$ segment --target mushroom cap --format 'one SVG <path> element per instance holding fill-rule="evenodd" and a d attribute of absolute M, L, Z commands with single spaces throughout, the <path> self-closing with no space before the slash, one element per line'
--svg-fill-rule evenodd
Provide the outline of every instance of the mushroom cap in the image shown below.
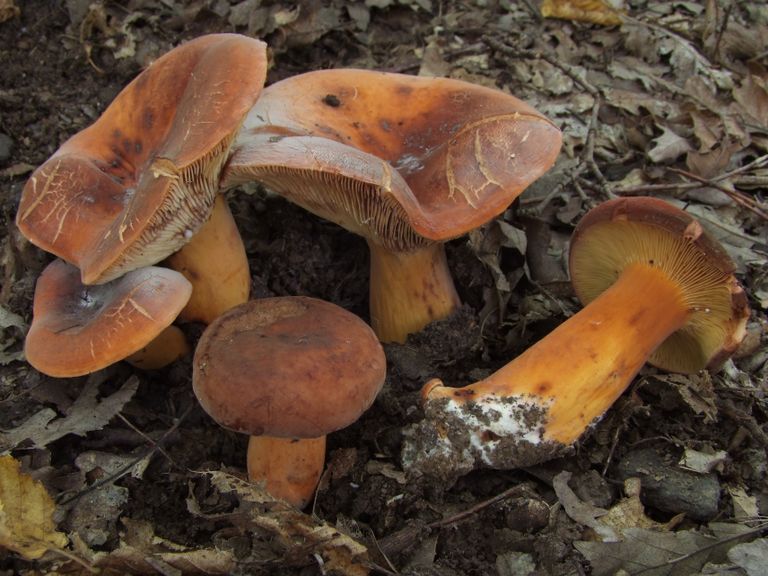
<path fill-rule="evenodd" d="M 55 377 L 80 376 L 108 366 L 140 350 L 171 324 L 191 296 L 191 285 L 180 273 L 160 267 L 146 267 L 135 270 L 109 283 L 92 286 L 83 285 L 80 281 L 80 270 L 60 260 L 53 260 L 37 280 L 33 306 L 33 319 L 25 341 L 25 354 L 29 363 L 39 371 Z"/>
<path fill-rule="evenodd" d="M 648 362 L 665 370 L 691 373 L 707 367 L 717 367 L 734 352 L 744 337 L 749 313 L 746 294 L 734 276 L 734 264 L 719 244 L 705 232 L 700 223 L 689 214 L 661 200 L 647 197 L 630 197 L 607 201 L 588 212 L 578 224 L 571 240 L 570 263 L 571 280 L 576 294 L 584 304 L 588 304 L 613 283 L 627 264 L 641 263 L 660 268 L 681 288 L 689 313 L 686 325 L 674 333 L 651 355 Z"/>
<path fill-rule="evenodd" d="M 95 123 L 67 140 L 30 178 L 23 191 L 16 224 L 34 244 L 81 268 L 83 284 L 104 283 L 132 269 L 158 262 L 181 247 L 208 218 L 218 186 L 220 174 L 236 134 L 246 114 L 259 95 L 266 75 L 266 48 L 263 42 L 235 34 L 206 35 L 177 47 L 158 59 L 123 89 Z"/>
<path fill-rule="evenodd" d="M 245 434 L 301 438 L 319 437 L 351 424 L 372 404 L 385 379 L 386 361 L 381 345 L 370 327 L 355 315 L 333 304 L 308 297 L 281 297 L 253 300 L 229 310 L 206 328 L 198 344 L 193 361 L 193 389 L 204 410 L 222 426 Z"/>
<path fill-rule="evenodd" d="M 364 70 L 342 69 L 311 72 L 289 78 L 267 87 L 246 118 L 224 176 L 224 188 L 255 178 L 306 209 L 396 250 L 408 250 L 432 241 L 443 241 L 463 234 L 497 216 L 532 182 L 553 165 L 561 146 L 561 133 L 555 125 L 530 106 L 504 92 L 452 79 L 420 77 Z"/>

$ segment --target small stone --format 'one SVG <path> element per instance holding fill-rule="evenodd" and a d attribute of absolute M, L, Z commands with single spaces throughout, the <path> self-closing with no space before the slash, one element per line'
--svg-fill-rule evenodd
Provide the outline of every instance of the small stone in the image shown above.
<path fill-rule="evenodd" d="M 703 474 L 691 472 L 678 467 L 679 456 L 661 454 L 652 448 L 633 451 L 626 455 L 618 466 L 618 474 L 621 480 L 633 477 L 640 478 L 642 484 L 641 497 L 645 504 L 673 514 L 685 513 L 689 518 L 702 521 L 708 521 L 717 516 L 721 490 L 717 475 L 713 473 Z"/>

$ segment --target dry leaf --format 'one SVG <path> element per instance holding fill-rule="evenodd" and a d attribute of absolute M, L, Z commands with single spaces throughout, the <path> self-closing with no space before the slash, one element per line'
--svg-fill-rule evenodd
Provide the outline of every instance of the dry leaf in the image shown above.
<path fill-rule="evenodd" d="M 303 513 L 281 501 L 275 499 L 258 486 L 222 472 L 212 471 L 207 473 L 210 477 L 213 484 L 223 493 L 235 492 L 240 501 L 240 510 L 245 520 L 241 522 L 241 528 L 265 531 L 284 546 L 286 556 L 298 553 L 304 556 L 310 555 L 322 559 L 323 570 L 329 573 L 337 572 L 349 576 L 365 576 L 369 573 L 367 548 L 329 524 Z M 190 502 L 193 513 L 202 514 L 194 510 L 195 504 Z"/>
<path fill-rule="evenodd" d="M 633 528 L 662 529 L 663 525 L 656 523 L 645 515 L 644 507 L 640 499 L 641 486 L 641 482 L 639 478 L 627 478 L 624 483 L 624 491 L 626 496 L 615 505 L 610 508 L 607 514 L 600 518 L 600 522 L 605 525 L 611 527 L 623 540 L 623 535 L 626 530 Z"/>
<path fill-rule="evenodd" d="M 28 559 L 39 559 L 48 549 L 61 549 L 68 545 L 67 537 L 62 533 L 56 531 L 53 516 L 55 505 L 42 484 L 20 471 L 20 463 L 11 456 L 0 456 L 0 546 L 13 550 Z"/>
<path fill-rule="evenodd" d="M 15 4 L 13 0 L 0 0 L 0 23 L 1 23 L 16 17 L 20 15 L 20 10 Z"/>
<path fill-rule="evenodd" d="M 752 542 L 735 546 L 728 551 L 728 559 L 746 572 L 748 576 L 764 576 L 766 568 L 768 565 L 768 539 L 764 538 L 760 538 Z"/>
<path fill-rule="evenodd" d="M 579 21 L 608 26 L 622 25 L 622 18 L 619 10 L 623 3 L 618 1 L 618 6 L 613 6 L 602 0 L 543 0 L 541 7 L 541 14 L 546 18 L 554 18 Z"/>
<path fill-rule="evenodd" d="M 662 163 L 672 161 L 691 150 L 691 147 L 688 141 L 666 126 L 661 126 L 663 133 L 653 141 L 654 145 L 647 153 L 648 158 L 655 163 Z"/>
<path fill-rule="evenodd" d="M 556 494 L 566 513 L 571 519 L 592 529 L 599 537 L 602 542 L 615 542 L 620 539 L 613 528 L 601 522 L 598 518 L 607 514 L 607 510 L 592 505 L 579 499 L 578 497 L 568 485 L 571 473 L 564 470 L 555 476 L 552 483 Z"/>
<path fill-rule="evenodd" d="M 726 451 L 722 450 L 712 453 L 708 453 L 696 450 L 690 448 L 686 448 L 678 466 L 684 469 L 701 474 L 707 474 L 717 469 L 722 470 L 722 465 L 727 459 L 728 455 Z"/>
<path fill-rule="evenodd" d="M 715 535 L 711 536 L 698 531 L 688 530 L 676 532 L 660 532 L 646 529 L 630 528 L 625 533 L 625 540 L 621 542 L 596 542 L 578 541 L 573 544 L 590 562 L 593 576 L 613 576 L 618 573 L 631 574 L 641 573 L 645 576 L 685 576 L 698 573 L 702 566 L 709 561 L 716 562 L 724 560 L 724 551 L 738 542 L 729 538 L 749 532 L 750 528 L 736 524 L 727 526 L 711 524 L 710 529 L 714 529 Z"/>
<path fill-rule="evenodd" d="M 118 391 L 107 397 L 98 400 L 99 386 L 105 372 L 99 372 L 90 376 L 80 395 L 64 417 L 56 418 L 56 412 L 48 408 L 39 411 L 18 427 L 0 434 L 0 451 L 10 450 L 26 440 L 30 440 L 36 447 L 42 447 L 68 434 L 84 435 L 91 431 L 102 429 L 123 407 L 135 394 L 139 382 L 137 376 L 131 376 Z"/>
<path fill-rule="evenodd" d="M 23 338 L 23 334 L 26 333 L 27 327 L 22 317 L 0 306 L 0 365 L 6 365 L 13 361 L 24 360 L 23 350 L 19 350 L 14 352 L 5 352 L 10 348 L 19 342 Z M 7 328 L 16 328 L 15 333 L 8 336 L 4 335 Z"/>
<path fill-rule="evenodd" d="M 157 536 L 149 522 L 123 517 L 121 521 L 125 528 L 121 535 L 119 547 L 109 552 L 95 552 L 89 549 L 77 535 L 72 535 L 76 551 L 86 558 L 91 565 L 100 569 L 102 574 L 179 574 L 232 574 L 237 565 L 232 552 L 215 548 L 189 548 Z"/>

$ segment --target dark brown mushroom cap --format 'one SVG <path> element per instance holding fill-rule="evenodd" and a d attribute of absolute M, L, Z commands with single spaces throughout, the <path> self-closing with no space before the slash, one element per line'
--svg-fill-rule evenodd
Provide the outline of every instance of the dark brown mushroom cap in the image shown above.
<path fill-rule="evenodd" d="M 89 287 L 80 283 L 80 270 L 60 260 L 56 260 L 47 266 L 37 281 L 33 307 L 33 319 L 25 343 L 25 354 L 28 362 L 40 372 L 57 377 L 73 377 L 93 372 L 116 362 L 141 349 L 171 324 L 191 296 L 191 285 L 180 273 L 160 267 L 146 267 L 130 272 L 114 281 Z"/>
<path fill-rule="evenodd" d="M 306 297 L 284 297 L 253 300 L 229 310 L 207 327 L 198 343 L 193 362 L 193 386 L 196 396 L 207 413 L 222 426 L 242 433 L 283 437 L 311 438 L 321 436 L 351 424 L 372 404 L 385 379 L 386 361 L 380 343 L 371 329 L 358 317 L 334 304 Z"/>
<path fill-rule="evenodd" d="M 103 283 L 139 266 L 155 263 L 179 249 L 208 218 L 218 186 L 220 173 L 236 133 L 264 83 L 266 67 L 266 48 L 261 41 L 233 34 L 215 34 L 194 39 L 159 58 L 122 91 L 94 124 L 69 139 L 32 175 L 24 188 L 17 217 L 18 228 L 36 245 L 81 268 L 83 283 Z"/>
<path fill-rule="evenodd" d="M 503 92 L 451 79 L 418 77 L 373 71 L 341 69 L 313 72 L 289 78 L 266 88 L 246 119 L 225 174 L 224 187 L 256 178 L 300 205 L 323 203 L 322 213 L 350 214 L 354 221 L 343 215 L 331 219 L 349 228 L 370 228 L 377 240 L 395 249 L 416 242 L 439 241 L 458 236 L 497 216 L 530 184 L 553 164 L 561 146 L 561 133 L 551 122 L 527 104 Z M 346 182 L 358 174 L 364 153 L 372 163 L 386 162 L 388 168 L 375 167 L 370 170 L 382 175 L 380 180 L 362 182 L 347 196 L 337 190 L 352 187 Z M 394 216 L 380 205 L 399 206 Z M 391 232 L 406 231 L 413 239 L 404 239 Z M 323 140 L 334 142 L 325 149 Z M 389 176 L 396 171 L 400 179 Z"/>
<path fill-rule="evenodd" d="M 708 367 L 717 367 L 735 351 L 745 334 L 749 311 L 746 295 L 733 274 L 734 264 L 717 241 L 706 233 L 699 222 L 689 214 L 659 199 L 644 197 L 631 197 L 604 202 L 586 214 L 578 224 L 571 241 L 570 262 L 571 280 L 577 295 L 584 304 L 589 303 L 613 283 L 627 264 L 640 263 L 660 268 L 681 288 L 689 314 L 687 324 L 668 338 L 649 358 L 650 363 L 666 370 L 689 373 Z"/>

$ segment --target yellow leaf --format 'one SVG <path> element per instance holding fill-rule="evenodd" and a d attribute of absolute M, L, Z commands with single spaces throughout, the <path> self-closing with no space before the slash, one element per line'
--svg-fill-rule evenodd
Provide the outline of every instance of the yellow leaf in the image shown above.
<path fill-rule="evenodd" d="M 606 1 L 602 0 L 543 0 L 541 7 L 541 14 L 546 18 L 554 18 L 580 21 L 608 26 L 618 25 L 622 23 L 620 12 Z"/>
<path fill-rule="evenodd" d="M 11 456 L 0 456 L 0 546 L 17 552 L 28 559 L 39 559 L 47 550 L 64 548 L 69 542 L 63 533 L 55 531 L 55 525 L 52 517 L 55 509 L 55 504 L 42 484 L 20 471 L 20 463 Z"/>

